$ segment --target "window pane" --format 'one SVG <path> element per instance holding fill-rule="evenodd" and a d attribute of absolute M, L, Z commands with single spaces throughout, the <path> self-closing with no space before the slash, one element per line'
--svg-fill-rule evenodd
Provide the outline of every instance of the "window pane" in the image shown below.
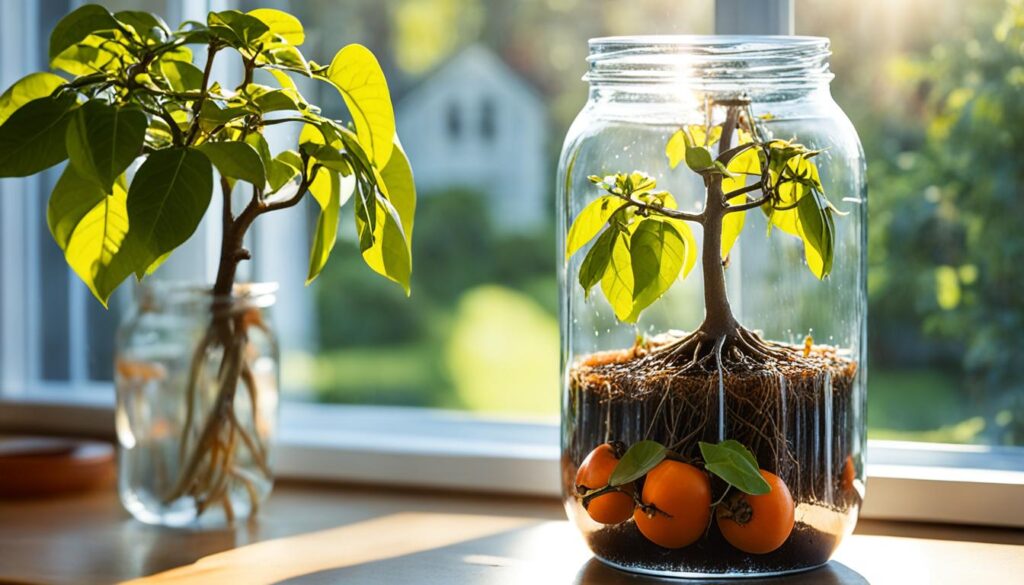
<path fill-rule="evenodd" d="M 586 99 L 587 85 L 581 81 L 589 37 L 633 33 L 711 33 L 712 0 L 651 0 L 633 1 L 533 0 L 515 3 L 492 0 L 370 0 L 349 2 L 291 2 L 290 9 L 306 24 L 305 56 L 327 64 L 339 48 L 355 41 L 371 47 L 388 75 L 401 140 L 410 157 L 420 194 L 414 240 L 413 296 L 407 299 L 400 288 L 371 272 L 359 256 L 350 209 L 342 219 L 341 239 L 324 271 L 307 295 L 290 297 L 290 303 L 315 302 L 317 352 L 291 352 L 284 362 L 285 382 L 315 400 L 345 403 L 397 404 L 551 416 L 558 414 L 558 337 L 554 231 L 554 164 L 566 129 Z M 334 89 L 319 84 L 301 90 L 336 117 L 346 114 Z M 242 2 L 242 10 L 254 9 L 260 2 Z"/>
<path fill-rule="evenodd" d="M 1024 299 L 1020 267 L 1024 259 L 1023 208 L 1020 197 L 1024 168 L 1024 142 L 1016 129 L 1024 109 L 1024 77 L 1020 49 L 1024 34 L 1024 14 L 1019 3 L 990 0 L 979 1 L 831 2 L 824 0 L 798 2 L 797 31 L 833 37 L 834 95 L 859 129 L 868 159 L 870 190 L 869 282 L 871 370 L 869 376 L 869 422 L 872 438 L 1024 445 L 1024 334 Z"/>

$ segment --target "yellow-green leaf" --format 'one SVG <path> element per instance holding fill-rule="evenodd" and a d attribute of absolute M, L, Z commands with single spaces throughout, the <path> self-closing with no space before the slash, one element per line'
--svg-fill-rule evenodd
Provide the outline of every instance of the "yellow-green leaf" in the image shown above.
<path fill-rule="evenodd" d="M 757 148 L 751 148 L 738 154 L 731 159 L 727 167 L 730 172 L 734 173 L 734 177 L 724 176 L 722 180 L 723 193 L 728 193 L 746 187 L 748 176 L 755 175 L 760 175 L 761 171 Z M 746 211 L 727 213 L 723 220 L 721 244 L 721 254 L 723 259 L 728 257 L 745 224 Z M 748 199 L 748 195 L 744 194 L 727 199 L 728 204 L 735 205 L 746 203 Z M 749 143 L 752 139 L 747 132 L 739 131 L 739 144 Z"/>
<path fill-rule="evenodd" d="M 686 147 L 686 138 L 683 130 L 678 130 L 671 135 L 666 145 L 666 155 L 669 160 L 670 168 L 674 169 L 685 159 Z"/>
<path fill-rule="evenodd" d="M 396 210 L 392 204 L 379 196 L 376 200 L 376 219 L 372 235 L 372 244 L 362 251 L 363 260 L 376 272 L 401 285 L 408 296 L 410 292 L 411 254 Z M 360 222 L 361 230 L 370 229 L 365 223 Z"/>
<path fill-rule="evenodd" d="M 685 256 L 685 260 L 682 271 L 682 278 L 686 278 L 690 273 L 696 264 L 697 258 L 698 246 L 697 241 L 688 222 L 684 220 L 662 216 L 652 216 L 652 218 L 661 221 L 665 221 L 671 224 L 683 239 L 686 249 Z M 664 207 L 671 209 L 678 209 L 678 205 L 674 197 L 670 193 L 666 193 L 664 199 Z"/>
<path fill-rule="evenodd" d="M 738 212 L 728 213 L 724 216 L 722 223 L 721 250 L 721 257 L 724 259 L 728 257 L 743 228 L 745 223 L 746 211 L 736 211 Z M 742 194 L 731 198 L 727 201 L 729 205 L 740 205 L 745 203 L 749 200 L 746 194 Z"/>
<path fill-rule="evenodd" d="M 12 113 L 25 104 L 38 98 L 49 96 L 59 87 L 66 83 L 65 79 L 52 73 L 38 72 L 27 75 L 16 82 L 0 96 L 0 126 L 8 119 Z"/>
<path fill-rule="evenodd" d="M 325 265 L 336 242 L 341 201 L 341 179 L 338 173 L 328 169 L 320 169 L 308 189 L 321 208 L 310 253 L 309 267 L 306 284 L 312 283 Z"/>
<path fill-rule="evenodd" d="M 625 322 L 635 322 L 636 318 L 633 314 L 633 297 L 634 283 L 628 237 L 615 237 L 607 267 L 601 280 L 601 290 L 619 320 Z"/>
<path fill-rule="evenodd" d="M 586 206 L 577 216 L 569 230 L 566 240 L 566 261 L 580 249 L 594 238 L 607 223 L 610 217 L 625 204 L 625 200 L 619 197 L 608 195 L 597 198 Z"/>
<path fill-rule="evenodd" d="M 248 15 L 255 17 L 266 25 L 269 29 L 269 34 L 281 36 L 287 43 L 296 46 L 301 45 L 304 41 L 305 37 L 303 27 L 300 21 L 294 16 L 285 12 L 278 10 L 266 8 L 260 8 L 248 12 Z"/>
<path fill-rule="evenodd" d="M 688 130 L 695 146 L 699 146 L 710 147 L 719 141 L 722 133 L 722 127 L 718 125 L 711 127 L 709 134 L 704 125 L 692 124 L 687 127 Z"/>
<path fill-rule="evenodd" d="M 79 176 L 75 168 L 69 165 L 55 186 L 48 207 L 48 223 L 54 238 L 65 254 L 66 261 L 99 301 L 105 305 L 114 289 L 130 273 L 126 270 L 118 276 L 111 275 L 112 264 L 124 241 L 128 230 L 127 195 L 123 177 L 114 182 L 111 193 L 107 194 L 96 184 Z"/>
<path fill-rule="evenodd" d="M 620 232 L 615 226 L 608 228 L 598 236 L 594 244 L 586 255 L 580 267 L 578 278 L 580 284 L 584 291 L 585 298 L 589 298 L 591 289 L 601 281 L 608 267 L 611 257 L 612 251 Z"/>
<path fill-rule="evenodd" d="M 372 163 L 379 168 L 384 168 L 392 154 L 395 131 L 394 113 L 386 80 L 377 60 L 365 46 L 353 44 L 339 50 L 328 68 L 327 77 L 341 94 L 352 117 L 358 139 L 368 154 Z"/>
<path fill-rule="evenodd" d="M 399 216 L 407 242 L 411 247 L 416 206 L 416 193 L 413 173 L 409 162 L 400 145 L 396 142 L 390 158 L 387 164 L 379 174 L 378 184 L 385 196 L 394 206 Z"/>

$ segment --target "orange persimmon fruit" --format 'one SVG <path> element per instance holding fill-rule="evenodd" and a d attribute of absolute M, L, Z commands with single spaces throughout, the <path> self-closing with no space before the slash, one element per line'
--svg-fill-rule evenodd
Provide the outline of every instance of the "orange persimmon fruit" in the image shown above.
<path fill-rule="evenodd" d="M 848 492 L 853 490 L 856 477 L 856 470 L 851 454 L 845 460 L 841 475 L 840 484 L 841 487 L 844 492 Z"/>
<path fill-rule="evenodd" d="M 635 510 L 633 516 L 638 529 L 650 541 L 662 547 L 672 549 L 681 548 L 693 543 L 703 535 L 710 520 L 711 488 L 708 476 L 696 467 L 679 461 L 665 459 L 647 474 L 642 493 L 643 505 Z"/>
<path fill-rule="evenodd" d="M 590 490 L 600 489 L 607 486 L 611 475 L 619 461 L 614 446 L 609 442 L 597 447 L 587 455 L 577 471 L 575 484 L 580 495 Z M 592 519 L 603 524 L 617 524 L 625 521 L 632 515 L 634 504 L 631 485 L 622 487 L 623 491 L 613 491 L 593 498 L 584 506 Z"/>
<path fill-rule="evenodd" d="M 760 473 L 772 489 L 768 494 L 754 495 L 738 492 L 719 505 L 716 514 L 717 524 L 725 539 L 737 549 L 752 554 L 765 554 L 778 549 L 788 538 L 793 529 L 795 521 L 795 507 L 790 491 L 781 478 L 761 468 Z"/>

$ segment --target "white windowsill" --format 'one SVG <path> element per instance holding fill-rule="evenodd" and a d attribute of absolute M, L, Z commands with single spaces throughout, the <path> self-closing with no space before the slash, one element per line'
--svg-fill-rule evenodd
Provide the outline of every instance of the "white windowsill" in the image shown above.
<path fill-rule="evenodd" d="M 341 406 L 287 403 L 282 408 L 280 430 L 274 449 L 274 467 L 279 477 L 474 491 L 503 492 L 549 497 L 559 496 L 559 427 L 553 422 L 524 422 L 449 411 L 397 407 Z M 867 498 L 860 516 L 868 518 L 1024 527 L 1024 507 L 1007 504 L 1024 501 L 1024 450 L 869 440 Z M 112 393 L 43 392 L 23 398 L 0 398 L 0 431 L 73 433 L 109 437 L 113 435 Z"/>

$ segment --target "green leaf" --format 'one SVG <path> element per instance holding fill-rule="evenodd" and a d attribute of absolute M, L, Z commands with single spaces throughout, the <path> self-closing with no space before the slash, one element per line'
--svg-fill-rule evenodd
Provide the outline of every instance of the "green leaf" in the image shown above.
<path fill-rule="evenodd" d="M 52 191 L 47 210 L 47 221 L 54 239 L 62 250 L 69 265 L 100 302 L 105 306 L 114 289 L 130 272 L 124 271 L 119 277 L 112 272 L 112 264 L 125 239 L 128 228 L 128 219 L 126 206 L 127 196 L 123 176 L 115 181 L 109 194 L 94 183 L 78 175 L 74 167 L 68 165 Z"/>
<path fill-rule="evenodd" d="M 698 146 L 697 147 L 687 148 L 685 156 L 686 163 L 691 170 L 699 172 L 713 166 L 713 158 L 709 150 L 706 147 Z"/>
<path fill-rule="evenodd" d="M 157 16 L 148 12 L 128 10 L 114 13 L 115 19 L 121 23 L 128 26 L 138 34 L 141 39 L 147 39 L 156 42 L 162 42 L 171 36 L 171 31 L 165 22 Z"/>
<path fill-rule="evenodd" d="M 686 255 L 684 265 L 682 271 L 682 277 L 686 278 L 695 266 L 697 261 L 698 243 L 688 222 L 684 220 L 662 216 L 652 215 L 651 219 L 670 223 L 684 240 L 686 251 Z M 666 192 L 664 195 L 664 206 L 669 209 L 678 209 L 678 205 L 675 199 L 671 194 Z"/>
<path fill-rule="evenodd" d="M 270 91 L 262 91 L 252 96 L 252 103 L 261 111 L 266 113 L 285 110 L 300 111 L 305 109 L 302 105 L 297 91 L 289 89 L 276 89 L 266 88 Z"/>
<path fill-rule="evenodd" d="M 210 100 L 206 100 L 201 107 L 200 114 L 200 123 L 204 130 L 209 131 L 217 127 L 231 122 L 254 112 L 250 108 L 241 106 L 235 107 L 222 108 L 214 103 Z"/>
<path fill-rule="evenodd" d="M 0 126 L 10 117 L 10 115 L 22 106 L 31 101 L 36 99 L 50 96 L 57 88 L 62 86 L 66 83 L 65 79 L 52 73 L 38 72 L 27 75 L 16 82 L 0 96 Z"/>
<path fill-rule="evenodd" d="M 634 305 L 633 299 L 634 281 L 632 270 L 632 260 L 629 248 L 630 237 L 620 237 L 615 239 L 614 244 L 611 248 L 610 260 L 607 268 L 601 280 L 601 290 L 611 306 L 617 318 L 621 321 L 629 323 L 635 322 L 638 315 L 633 311 Z"/>
<path fill-rule="evenodd" d="M 339 172 L 344 176 L 351 175 L 353 171 L 348 154 L 338 150 L 333 147 L 322 144 L 304 143 L 300 143 L 300 150 L 315 160 L 317 164 Z"/>
<path fill-rule="evenodd" d="M 208 15 L 207 24 L 211 33 L 233 47 L 238 48 L 251 48 L 258 39 L 269 31 L 269 27 L 256 17 L 234 10 L 227 10 L 219 12 L 212 12 Z"/>
<path fill-rule="evenodd" d="M 327 169 L 320 169 L 308 189 L 321 208 L 311 249 L 308 274 L 306 281 L 307 285 L 313 282 L 325 265 L 336 242 L 341 202 L 341 185 L 342 181 L 338 173 Z M 354 184 L 354 179 L 348 182 Z"/>
<path fill-rule="evenodd" d="M 820 201 L 817 190 L 812 190 L 810 194 L 802 198 L 797 206 L 806 260 L 810 270 L 819 279 L 823 279 L 831 273 L 833 263 L 835 226 L 832 211 L 826 202 Z"/>
<path fill-rule="evenodd" d="M 379 168 L 383 168 L 391 156 L 395 131 L 394 113 L 386 80 L 377 60 L 365 46 L 353 44 L 343 48 L 336 54 L 327 71 L 327 78 L 340 92 L 353 119 L 359 141 L 366 151 L 372 163 Z"/>
<path fill-rule="evenodd" d="M 286 150 L 275 156 L 267 168 L 267 180 L 269 184 L 271 192 L 277 191 L 301 173 L 302 169 L 302 162 L 300 156 L 294 151 Z"/>
<path fill-rule="evenodd" d="M 267 180 L 263 162 L 257 150 L 249 144 L 242 142 L 207 142 L 197 147 L 214 164 L 221 175 L 229 179 L 240 179 L 260 188 L 265 186 Z"/>
<path fill-rule="evenodd" d="M 184 61 L 172 60 L 161 60 L 159 63 L 160 70 L 174 91 L 181 92 L 197 91 L 202 88 L 203 72 L 199 68 L 192 64 Z"/>
<path fill-rule="evenodd" d="M 302 54 L 297 48 L 289 45 L 283 45 L 263 51 L 262 55 L 269 63 L 299 70 L 306 75 L 310 75 L 309 66 Z M 268 69 L 268 71 L 274 71 L 274 69 Z"/>
<path fill-rule="evenodd" d="M 141 153 L 148 122 L 146 115 L 139 109 L 134 107 L 121 108 L 98 100 L 91 100 L 78 109 L 67 130 L 66 145 L 71 164 L 81 176 L 96 183 L 104 192 L 108 192 L 115 181 Z"/>
<path fill-rule="evenodd" d="M 94 182 L 81 177 L 75 169 L 69 165 L 64 170 L 51 192 L 47 210 L 47 224 L 55 241 L 61 249 L 65 250 L 73 232 L 86 214 L 104 200 L 108 194 Z"/>
<path fill-rule="evenodd" d="M 248 12 L 247 14 L 258 19 L 268 27 L 270 34 L 279 36 L 286 42 L 297 47 L 304 42 L 305 37 L 303 27 L 300 21 L 292 15 L 282 11 L 268 8 L 260 8 Z"/>
<path fill-rule="evenodd" d="M 415 213 L 417 201 L 414 178 L 411 166 L 401 146 L 396 141 L 390 159 L 380 174 L 378 183 L 387 198 L 394 206 L 400 218 L 406 241 L 411 244 L 412 240 Z"/>
<path fill-rule="evenodd" d="M 95 32 L 118 29 L 118 23 L 110 13 L 103 7 L 93 4 L 86 4 L 64 16 L 57 24 L 52 31 L 49 42 L 49 58 L 52 60 L 56 58 L 66 49 L 82 41 L 91 34 Z"/>
<path fill-rule="evenodd" d="M 357 215 L 357 228 L 360 234 L 361 248 L 367 239 L 371 242 L 371 246 L 363 248 L 362 253 L 365 262 L 376 272 L 401 285 L 408 296 L 410 292 L 411 258 L 410 249 L 404 234 L 397 211 L 391 203 L 382 197 L 376 197 L 376 219 L 370 239 L 363 235 L 370 227 Z"/>
<path fill-rule="evenodd" d="M 633 322 L 638 318 L 640 313 L 664 294 L 680 275 L 684 262 L 686 251 L 686 243 L 671 223 L 648 219 L 639 221 L 632 235 L 629 249 L 634 282 L 631 315 Z"/>
<path fill-rule="evenodd" d="M 130 228 L 130 237 L 139 245 L 141 253 L 132 269 L 140 276 L 157 259 L 182 244 L 194 233 L 207 209 L 212 195 L 212 167 L 210 161 L 201 151 L 191 148 L 175 148 L 157 151 L 149 156 L 136 173 L 129 190 L 127 205 Z"/>
<path fill-rule="evenodd" d="M 618 487 L 633 482 L 645 475 L 664 460 L 668 453 L 665 446 L 653 440 L 645 440 L 633 444 L 626 452 L 616 466 L 609 478 L 609 485 Z"/>
<path fill-rule="evenodd" d="M 761 475 L 755 458 L 749 450 L 737 441 L 727 440 L 717 444 L 699 442 L 699 447 L 703 456 L 706 470 L 719 477 L 732 486 L 747 494 L 754 495 L 762 495 L 771 492 L 771 487 Z"/>
<path fill-rule="evenodd" d="M 46 97 L 32 100 L 13 112 L 0 128 L 0 177 L 18 177 L 32 175 L 63 161 L 67 156 L 65 136 L 70 117 L 69 113 L 75 105 L 75 99 L 69 95 L 58 97 Z"/>
<path fill-rule="evenodd" d="M 585 297 L 589 297 L 591 289 L 601 281 L 605 274 L 610 262 L 613 249 L 617 242 L 619 234 L 619 229 L 613 226 L 606 229 L 597 239 L 585 257 L 579 272 L 579 281 L 584 290 Z"/>
<path fill-rule="evenodd" d="M 621 197 L 606 195 L 598 198 L 587 205 L 577 216 L 569 230 L 566 240 L 566 261 L 588 242 L 592 240 L 607 223 L 611 216 L 626 203 Z"/>
<path fill-rule="evenodd" d="M 109 39 L 104 36 L 115 36 L 124 37 L 118 32 L 105 32 L 100 34 L 90 35 L 78 43 L 69 47 L 51 60 L 51 67 L 77 76 L 93 74 L 100 72 L 114 73 L 120 71 L 124 68 L 122 61 L 132 62 L 136 60 L 129 50 L 120 44 Z"/>

